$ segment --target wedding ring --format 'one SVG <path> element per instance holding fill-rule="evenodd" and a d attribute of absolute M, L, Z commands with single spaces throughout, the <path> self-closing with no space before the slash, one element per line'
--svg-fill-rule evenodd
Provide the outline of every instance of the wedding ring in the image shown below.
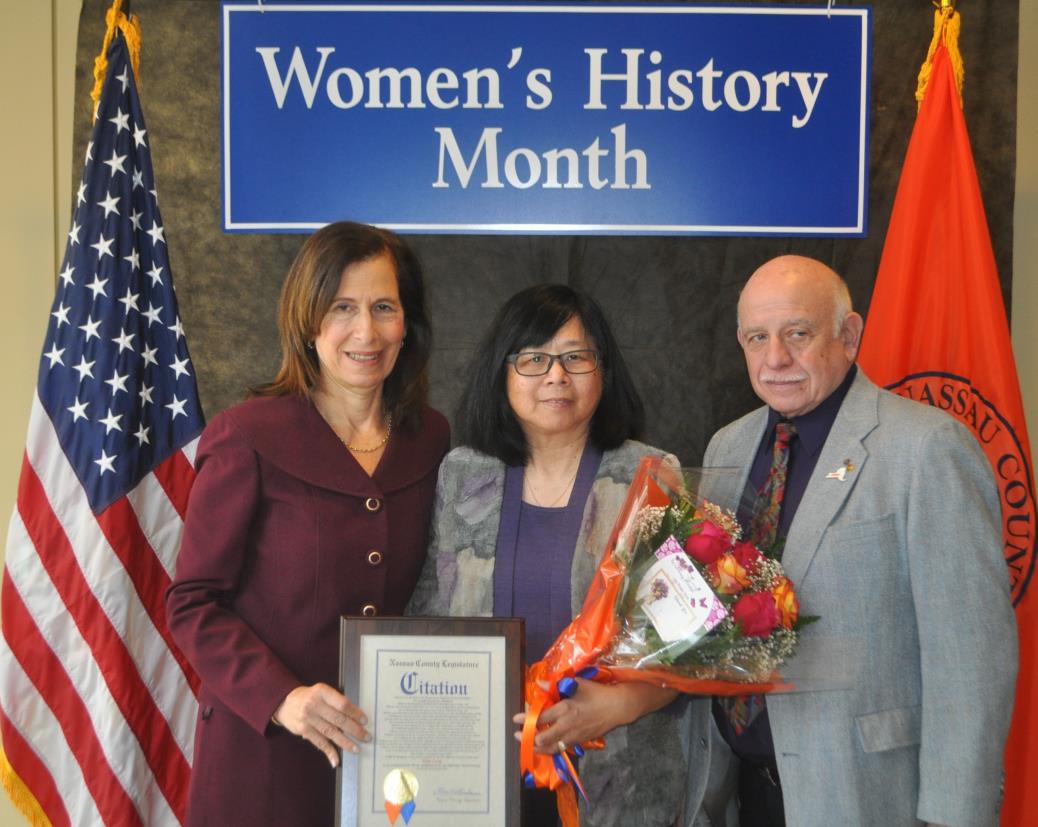
<path fill-rule="evenodd" d="M 558 751 L 560 753 L 566 752 L 567 748 L 565 741 L 560 739 L 557 743 Z"/>

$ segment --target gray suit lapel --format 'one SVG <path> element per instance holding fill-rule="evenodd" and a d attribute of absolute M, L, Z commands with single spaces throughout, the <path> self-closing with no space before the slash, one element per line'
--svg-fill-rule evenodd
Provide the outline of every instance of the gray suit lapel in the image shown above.
<path fill-rule="evenodd" d="M 740 483 L 742 488 L 746 486 L 755 454 L 767 422 L 767 407 L 762 407 L 730 425 L 717 435 L 707 450 L 704 460 L 704 468 L 737 468 L 741 473 Z"/>
<path fill-rule="evenodd" d="M 860 477 L 869 455 L 862 441 L 878 425 L 878 388 L 859 370 L 837 415 L 796 513 L 787 538 L 782 562 L 788 576 L 796 583 L 803 581 L 818 550 L 825 532 L 843 506 Z M 826 476 L 848 465 L 853 469 L 845 473 L 843 480 Z"/>

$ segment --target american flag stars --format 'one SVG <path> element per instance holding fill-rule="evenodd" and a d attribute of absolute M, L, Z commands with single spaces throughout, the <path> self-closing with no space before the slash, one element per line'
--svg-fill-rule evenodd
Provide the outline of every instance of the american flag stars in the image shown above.
<path fill-rule="evenodd" d="M 74 422 L 80 419 L 86 419 L 86 409 L 89 403 L 80 401 L 77 397 L 73 405 L 66 409 L 72 414 Z"/>
<path fill-rule="evenodd" d="M 50 314 L 56 319 L 56 324 L 59 329 L 61 325 L 69 323 L 68 314 L 72 307 L 65 306 L 63 303 L 59 303 L 58 307 Z"/>
<path fill-rule="evenodd" d="M 145 470 L 162 461 L 187 434 L 200 432 L 202 419 L 176 298 L 169 280 L 165 233 L 154 192 L 149 143 L 136 96 L 131 100 L 128 69 L 121 74 L 99 106 L 79 188 L 40 368 L 40 397 L 81 480 L 101 478 L 99 486 L 85 486 L 98 494 L 90 504 L 99 509 L 134 486 Z"/>
<path fill-rule="evenodd" d="M 132 340 L 136 334 L 124 331 L 119 335 L 111 340 L 118 345 L 120 354 L 125 348 L 133 351 Z"/>
<path fill-rule="evenodd" d="M 94 280 L 86 287 L 93 292 L 95 300 L 99 295 L 106 296 L 105 286 L 109 280 L 100 278 L 99 275 L 95 275 Z"/>
<path fill-rule="evenodd" d="M 104 200 L 97 202 L 97 205 L 103 208 L 105 212 L 104 218 L 107 218 L 109 214 L 113 212 L 118 215 L 119 214 L 118 205 L 120 199 L 109 194 Z"/>
<path fill-rule="evenodd" d="M 111 122 L 116 125 L 117 132 L 124 130 L 129 131 L 129 113 L 123 113 L 121 107 L 117 107 L 117 112 L 116 116 L 108 119 Z"/>
<path fill-rule="evenodd" d="M 52 345 L 51 350 L 44 354 L 44 358 L 48 359 L 50 363 L 49 367 L 52 368 L 57 364 L 64 364 L 62 358 L 65 348 L 58 349 L 56 345 Z"/>
<path fill-rule="evenodd" d="M 117 155 L 116 151 L 113 149 L 111 158 L 103 162 L 111 168 L 113 178 L 116 173 L 121 173 L 126 174 L 123 165 L 128 155 Z"/>
<path fill-rule="evenodd" d="M 184 823 L 199 681 L 174 646 L 166 625 L 164 596 L 174 568 L 203 421 L 174 293 L 162 223 L 155 198 L 149 145 L 123 33 L 110 18 L 107 72 L 94 122 L 41 357 L 15 511 L 10 522 L 2 594 L 4 620 L 0 646 L 0 700 L 6 773 L 27 787 L 50 823 L 179 825 Z"/>

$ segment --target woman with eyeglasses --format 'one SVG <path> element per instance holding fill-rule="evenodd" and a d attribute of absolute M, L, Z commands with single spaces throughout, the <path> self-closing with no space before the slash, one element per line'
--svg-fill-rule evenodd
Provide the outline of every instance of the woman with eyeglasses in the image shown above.
<path fill-rule="evenodd" d="M 563 285 L 541 285 L 518 292 L 501 308 L 475 355 L 456 421 L 461 445 L 449 454 L 440 468 L 429 555 L 408 611 L 412 614 L 525 617 L 527 664 L 539 659 L 580 608 L 639 461 L 645 455 L 663 453 L 636 441 L 644 425 L 644 408 L 601 309 L 589 296 Z M 544 754 L 608 733 L 605 750 L 587 752 L 578 768 L 591 803 L 581 815 L 584 825 L 672 825 L 678 823 L 684 795 L 686 766 L 676 714 L 671 710 L 655 712 L 675 698 L 672 691 L 637 683 L 610 685 L 581 680 L 576 695 L 551 707 L 541 717 L 535 748 Z M 529 827 L 554 827 L 557 821 L 553 794 L 538 790 L 524 792 L 524 823 Z"/>

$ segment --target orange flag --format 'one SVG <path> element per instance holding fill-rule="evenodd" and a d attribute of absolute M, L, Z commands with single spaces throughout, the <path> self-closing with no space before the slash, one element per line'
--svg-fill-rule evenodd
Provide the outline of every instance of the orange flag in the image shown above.
<path fill-rule="evenodd" d="M 1002 503 L 1004 549 L 1019 626 L 1020 666 L 1015 710 L 1005 757 L 1006 781 L 1002 825 L 1038 824 L 1038 786 L 1026 777 L 1038 769 L 1038 595 L 1032 583 L 1035 564 L 1035 496 L 1028 438 L 1003 299 L 960 98 L 962 64 L 957 45 L 958 15 L 949 9 L 936 13 L 934 43 L 919 78 L 925 92 L 908 148 L 886 238 L 859 359 L 869 377 L 897 393 L 943 409 L 967 425 L 980 442 L 992 466 Z"/>

